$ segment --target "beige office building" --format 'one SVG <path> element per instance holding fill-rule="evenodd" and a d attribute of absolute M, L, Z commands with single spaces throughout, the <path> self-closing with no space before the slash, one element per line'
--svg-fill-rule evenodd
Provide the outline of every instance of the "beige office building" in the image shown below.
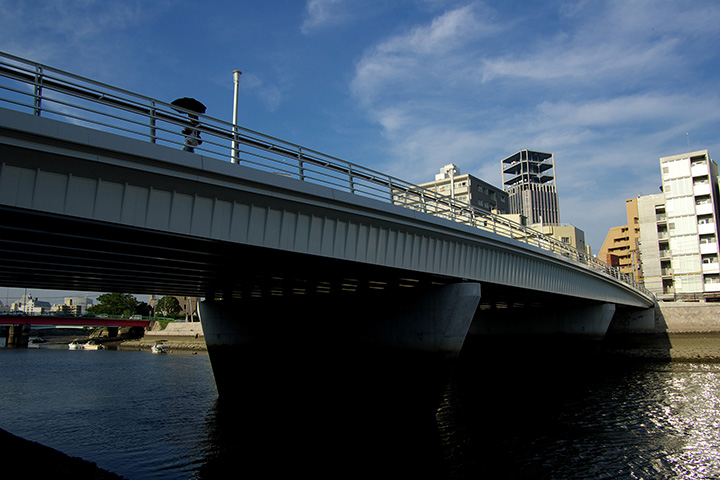
<path fill-rule="evenodd" d="M 626 208 L 627 224 L 611 228 L 598 254 L 598 258 L 608 264 L 619 268 L 622 273 L 634 276 L 635 280 L 641 282 L 643 277 L 639 261 L 639 248 L 640 230 L 638 214 L 638 198 L 626 199 Z"/>
<path fill-rule="evenodd" d="M 461 174 L 460 170 L 455 164 L 449 164 L 441 168 L 440 173 L 436 175 L 434 181 L 423 183 L 417 186 L 443 197 L 449 197 L 457 201 L 463 202 L 490 213 L 503 214 L 508 213 L 508 194 L 502 190 L 470 174 Z M 393 195 L 394 203 L 436 214 L 441 214 L 448 209 L 447 205 L 438 204 L 422 197 L 421 193 L 411 191 L 401 193 L 394 190 Z"/>
<path fill-rule="evenodd" d="M 588 251 L 585 240 L 585 232 L 572 225 L 567 224 L 555 225 L 533 224 L 528 227 L 571 246 L 583 253 L 587 253 Z"/>
<path fill-rule="evenodd" d="M 655 295 L 660 300 L 674 300 L 674 291 L 672 279 L 671 257 L 669 245 L 669 236 L 667 228 L 667 219 L 665 201 L 665 195 L 661 193 L 638 197 L 637 202 L 640 231 L 639 252 L 639 261 L 642 270 L 645 287 Z"/>

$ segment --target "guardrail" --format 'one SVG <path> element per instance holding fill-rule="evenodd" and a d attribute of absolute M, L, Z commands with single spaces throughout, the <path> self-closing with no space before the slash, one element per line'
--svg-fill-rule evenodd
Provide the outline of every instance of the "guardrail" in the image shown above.
<path fill-rule="evenodd" d="M 629 275 L 565 243 L 515 222 L 402 180 L 320 152 L 176 106 L 4 53 L 0 52 L 0 104 L 12 109 L 27 110 L 34 114 L 180 149 L 186 144 L 182 129 L 191 128 L 200 131 L 203 143 L 193 148 L 202 155 L 229 161 L 323 185 L 435 215 L 520 241 L 551 252 L 626 283 L 650 296 L 649 292 Z M 187 114 L 198 115 L 199 125 L 188 119 Z"/>

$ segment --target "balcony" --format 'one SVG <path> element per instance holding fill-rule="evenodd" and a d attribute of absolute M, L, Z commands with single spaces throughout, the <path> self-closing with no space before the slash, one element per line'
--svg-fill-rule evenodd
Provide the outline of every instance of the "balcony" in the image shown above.
<path fill-rule="evenodd" d="M 718 244 L 715 242 L 711 243 L 701 243 L 700 246 L 700 253 L 703 254 L 717 254 L 718 252 Z"/>
<path fill-rule="evenodd" d="M 710 175 L 709 174 L 709 168 L 707 164 L 708 163 L 696 163 L 691 166 L 691 173 L 693 177 L 704 176 Z"/>
<path fill-rule="evenodd" d="M 703 263 L 702 268 L 703 274 L 715 274 L 720 273 L 720 264 L 716 263 Z"/>
<path fill-rule="evenodd" d="M 703 223 L 698 225 L 698 234 L 702 235 L 705 234 L 715 234 L 715 223 L 713 222 L 706 222 L 708 223 Z"/>
<path fill-rule="evenodd" d="M 708 183 L 696 183 L 698 184 L 694 184 L 693 189 L 694 195 L 698 196 L 699 195 L 710 195 L 711 193 L 711 185 Z"/>
<path fill-rule="evenodd" d="M 696 214 L 699 215 L 709 215 L 713 213 L 713 204 L 709 202 L 707 203 L 697 204 L 696 207 Z"/>

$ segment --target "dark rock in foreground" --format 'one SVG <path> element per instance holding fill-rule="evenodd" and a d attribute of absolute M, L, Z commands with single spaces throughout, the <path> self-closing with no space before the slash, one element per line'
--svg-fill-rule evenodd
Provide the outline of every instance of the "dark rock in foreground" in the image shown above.
<path fill-rule="evenodd" d="M 95 463 L 89 462 L 77 457 L 72 457 L 54 449 L 16 436 L 0 428 L 0 450 L 4 459 L 0 477 L 7 480 L 21 479 L 25 480 L 40 479 L 68 479 L 119 480 L 125 478 L 99 468 Z"/>

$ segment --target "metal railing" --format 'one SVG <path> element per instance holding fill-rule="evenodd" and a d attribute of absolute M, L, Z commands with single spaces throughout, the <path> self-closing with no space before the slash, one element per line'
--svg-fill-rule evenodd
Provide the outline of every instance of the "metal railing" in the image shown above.
<path fill-rule="evenodd" d="M 0 105 L 54 119 L 175 148 L 183 148 L 185 140 L 184 128 L 194 128 L 201 133 L 202 144 L 194 147 L 196 153 L 326 186 L 442 217 L 546 250 L 626 283 L 651 296 L 649 292 L 629 275 L 565 243 L 503 217 L 479 209 L 468 204 L 371 169 L 205 115 L 198 115 L 200 125 L 192 124 L 186 114 L 197 114 L 167 103 L 0 52 Z"/>

